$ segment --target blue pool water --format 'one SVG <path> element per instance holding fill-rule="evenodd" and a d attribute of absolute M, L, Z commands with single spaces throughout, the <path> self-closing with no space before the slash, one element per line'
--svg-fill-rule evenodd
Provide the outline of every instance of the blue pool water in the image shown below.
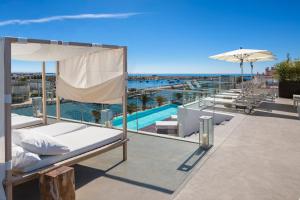
<path fill-rule="evenodd" d="M 153 124 L 157 121 L 160 121 L 168 118 L 172 115 L 176 115 L 178 110 L 178 106 L 174 104 L 170 104 L 152 109 L 146 110 L 147 111 L 142 111 L 128 115 L 128 117 L 127 128 L 131 130 L 136 130 L 144 128 Z M 122 117 L 118 117 L 113 120 L 113 126 L 121 128 L 122 126 Z"/>

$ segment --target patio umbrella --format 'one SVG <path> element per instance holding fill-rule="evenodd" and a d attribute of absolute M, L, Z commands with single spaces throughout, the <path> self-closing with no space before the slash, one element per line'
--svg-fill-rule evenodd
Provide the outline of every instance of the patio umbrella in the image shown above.
<path fill-rule="evenodd" d="M 229 62 L 240 63 L 241 72 L 242 78 L 242 93 L 244 93 L 243 82 L 243 63 L 246 62 L 250 62 L 260 58 L 265 57 L 271 56 L 273 55 L 272 52 L 265 50 L 246 49 L 244 49 L 240 48 L 240 49 L 227 52 L 208 57 L 214 59 L 225 61 Z"/>

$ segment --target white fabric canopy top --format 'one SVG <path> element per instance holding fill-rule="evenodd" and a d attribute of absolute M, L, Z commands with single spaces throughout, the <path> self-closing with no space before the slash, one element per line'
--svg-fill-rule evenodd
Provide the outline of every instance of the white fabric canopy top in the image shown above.
<path fill-rule="evenodd" d="M 64 98 L 81 102 L 96 103 L 114 104 L 122 102 L 122 97 L 124 93 L 125 81 L 126 75 L 124 71 L 124 53 L 123 48 L 113 48 L 98 46 L 79 46 L 59 44 L 19 43 L 12 43 L 12 58 L 17 60 L 36 61 L 59 61 L 59 74 L 57 78 L 56 89 L 57 95 Z"/>

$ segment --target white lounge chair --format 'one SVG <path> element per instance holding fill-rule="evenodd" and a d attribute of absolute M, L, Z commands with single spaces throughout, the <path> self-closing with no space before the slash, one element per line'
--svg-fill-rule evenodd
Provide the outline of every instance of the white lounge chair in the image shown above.
<path fill-rule="evenodd" d="M 225 92 L 231 93 L 235 93 L 239 94 L 243 92 L 242 91 L 241 89 L 231 89 Z"/>
<path fill-rule="evenodd" d="M 239 96 L 231 95 L 222 94 L 218 94 L 214 96 L 217 98 L 230 99 L 237 99 L 238 97 Z"/>
<path fill-rule="evenodd" d="M 156 121 L 156 123 L 155 124 L 157 133 L 171 133 L 176 134 L 178 129 L 178 122 L 176 121 Z"/>
<path fill-rule="evenodd" d="M 241 95 L 238 93 L 222 92 L 224 93 L 221 93 L 219 94 L 231 96 L 236 96 L 237 97 Z"/>
<path fill-rule="evenodd" d="M 235 100 L 233 99 L 216 98 L 211 97 L 207 97 L 202 100 L 206 103 L 213 104 L 220 104 L 226 106 L 231 106 L 235 104 Z"/>
<path fill-rule="evenodd" d="M 40 118 L 33 117 L 21 115 L 16 114 L 12 114 L 11 117 L 11 123 L 12 129 L 18 129 L 33 126 L 35 126 L 43 123 L 43 120 Z"/>

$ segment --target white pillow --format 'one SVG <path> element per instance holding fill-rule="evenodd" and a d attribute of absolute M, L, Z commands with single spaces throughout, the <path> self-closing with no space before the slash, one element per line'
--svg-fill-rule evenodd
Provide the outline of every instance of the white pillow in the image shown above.
<path fill-rule="evenodd" d="M 14 130 L 14 136 L 13 134 L 15 144 L 16 144 L 33 153 L 35 153 L 39 155 L 60 155 L 69 152 L 70 150 L 67 146 L 63 144 L 57 139 L 53 137 L 46 135 L 33 132 L 29 130 L 24 129 Z"/>
<path fill-rule="evenodd" d="M 29 152 L 25 150 L 21 147 L 14 144 L 12 144 L 12 165 L 13 169 L 19 171 L 23 171 L 24 168 L 35 164 L 41 160 L 39 156 L 36 154 Z"/>

